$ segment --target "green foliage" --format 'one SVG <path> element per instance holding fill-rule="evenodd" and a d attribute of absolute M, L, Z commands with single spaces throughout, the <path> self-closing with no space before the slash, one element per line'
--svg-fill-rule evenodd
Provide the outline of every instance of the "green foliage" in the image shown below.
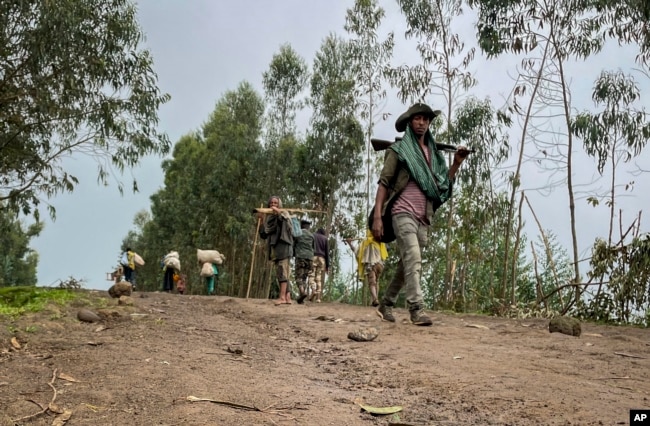
<path fill-rule="evenodd" d="M 365 168 L 364 173 L 366 182 L 364 202 L 352 203 L 355 221 L 362 230 L 365 226 L 365 222 L 374 200 L 374 195 L 371 191 L 371 184 L 379 170 L 380 161 L 382 157 L 380 153 L 374 153 L 370 143 L 375 123 L 382 117 L 380 106 L 386 95 L 386 91 L 382 86 L 394 46 L 394 34 L 390 31 L 383 41 L 379 41 L 379 28 L 385 15 L 384 9 L 378 6 L 377 0 L 356 0 L 353 8 L 347 10 L 344 29 L 352 36 L 349 44 L 351 64 L 356 81 L 355 94 L 358 104 L 358 114 L 364 127 L 365 145 Z"/>
<path fill-rule="evenodd" d="M 40 312 L 48 303 L 64 304 L 79 297 L 77 293 L 69 290 L 38 287 L 32 287 L 18 286 L 16 287 L 10 287 L 0 288 L 0 316 L 7 316 L 14 317 L 29 312 Z"/>
<path fill-rule="evenodd" d="M 355 78 L 349 66 L 351 55 L 350 44 L 331 34 L 323 43 L 314 61 L 311 83 L 312 128 L 305 143 L 309 156 L 301 157 L 306 162 L 300 165 L 302 184 L 311 189 L 310 203 L 314 208 L 328 212 L 327 218 L 328 222 L 322 227 L 334 234 L 349 232 L 345 227 L 349 220 L 343 212 L 353 210 L 349 204 L 357 194 L 356 186 L 361 179 L 360 167 L 362 163 L 361 154 L 364 147 L 363 131 L 355 116 L 357 101 L 354 94 Z"/>
<path fill-rule="evenodd" d="M 62 163 L 64 157 L 83 153 L 98 163 L 98 181 L 106 185 L 110 173 L 137 165 L 142 156 L 149 154 L 166 154 L 169 148 L 167 137 L 156 130 L 158 107 L 169 99 L 169 95 L 159 93 L 150 53 L 137 47 L 144 37 L 136 21 L 136 8 L 130 0 L 85 0 L 28 2 L 20 0 L 8 0 L 0 3 L 0 61 L 2 67 L 0 78 L 0 200 L 6 200 L 12 207 L 20 207 L 25 214 L 32 212 L 38 220 L 38 205 L 42 195 L 49 197 L 64 191 L 73 191 L 78 182 L 77 178 L 66 171 Z M 56 213 L 49 207 L 51 216 Z"/>
<path fill-rule="evenodd" d="M 650 6 L 646 0 L 574 0 L 550 3 L 537 0 L 469 0 L 468 5 L 478 10 L 477 34 L 480 47 L 491 58 L 506 52 L 521 54 L 528 53 L 538 48 L 540 36 L 544 37 L 544 31 L 562 31 L 562 40 L 555 54 L 559 57 L 574 56 L 580 58 L 584 58 L 600 51 L 607 39 L 614 39 L 620 44 L 636 43 L 639 47 L 638 62 L 647 65 L 650 58 L 650 32 L 646 29 L 650 18 Z"/>
<path fill-rule="evenodd" d="M 650 125 L 645 111 L 635 109 L 634 104 L 639 101 L 641 95 L 640 90 L 635 80 L 630 76 L 619 71 L 615 72 L 603 71 L 597 80 L 594 88 L 592 97 L 597 106 L 601 106 L 603 110 L 596 114 L 584 112 L 576 116 L 572 123 L 572 132 L 584 141 L 585 149 L 588 155 L 596 157 L 598 161 L 598 171 L 602 174 L 608 160 L 615 162 L 620 158 L 627 162 L 640 154 L 650 138 Z"/>
<path fill-rule="evenodd" d="M 132 246 L 148 263 L 138 270 L 138 287 L 147 290 L 159 290 L 162 285 L 162 271 L 158 260 L 172 249 L 179 252 L 182 270 L 188 279 L 188 293 L 201 294 L 206 292 L 197 266 L 196 249 L 215 249 L 226 255 L 227 261 L 220 269 L 220 287 L 238 292 L 248 276 L 250 257 L 244 257 L 255 233 L 255 221 L 251 214 L 252 209 L 268 199 L 269 194 L 263 178 L 268 166 L 267 154 L 260 143 L 264 105 L 262 100 L 249 83 L 243 81 L 235 91 L 227 92 L 217 103 L 215 109 L 199 133 L 183 136 L 174 147 L 173 158 L 164 162 L 165 187 L 152 196 L 151 218 L 136 217 L 136 222 L 141 224 L 135 232 Z M 241 262 L 236 262 L 241 254 Z"/>
<path fill-rule="evenodd" d="M 561 246 L 557 240 L 557 236 L 550 230 L 545 230 L 545 238 L 541 235 L 532 247 L 536 254 L 535 258 L 537 262 L 535 266 L 535 276 L 531 278 L 535 283 L 538 294 L 533 294 L 526 300 L 536 300 L 547 309 L 553 311 L 562 311 L 572 297 L 570 289 L 556 291 L 559 287 L 571 282 L 573 275 L 573 270 L 569 256 L 565 248 Z M 542 298 L 552 293 L 552 296 L 542 302 Z"/>
<path fill-rule="evenodd" d="M 278 53 L 273 56 L 269 70 L 263 73 L 263 86 L 270 109 L 267 119 L 268 143 L 275 143 L 295 133 L 295 122 L 296 112 L 302 108 L 304 102 L 297 97 L 305 89 L 309 77 L 308 68 L 304 59 L 288 44 L 283 44 Z"/>
<path fill-rule="evenodd" d="M 408 27 L 405 36 L 418 39 L 417 50 L 421 58 L 421 63 L 411 66 L 406 65 L 388 70 L 387 75 L 392 84 L 398 89 L 398 97 L 403 102 L 423 101 L 432 95 L 443 94 L 449 103 L 458 96 L 456 90 L 465 91 L 476 84 L 476 80 L 467 69 L 474 57 L 475 49 L 466 47 L 460 36 L 452 32 L 452 21 L 463 13 L 461 0 L 399 0 L 398 3 L 406 19 Z"/>
<path fill-rule="evenodd" d="M 26 227 L 10 209 L 5 208 L 6 203 L 0 202 L 0 287 L 17 286 L 33 286 L 37 284 L 37 272 L 38 254 L 29 247 L 30 240 L 39 235 L 43 228 L 43 222 L 37 222 Z"/>
<path fill-rule="evenodd" d="M 505 228 L 507 221 L 507 198 L 505 193 L 501 192 L 492 197 L 484 196 L 488 184 L 484 182 L 481 187 L 464 186 L 457 195 L 452 222 L 454 228 L 451 237 L 449 255 L 455 262 L 455 271 L 451 286 L 447 286 L 445 280 L 446 264 L 440 260 L 447 255 L 446 243 L 443 232 L 447 224 L 448 205 L 444 205 L 436 214 L 427 246 L 423 254 L 422 287 L 426 304 L 437 309 L 450 309 L 461 312 L 479 312 L 502 313 L 510 298 L 502 299 L 501 281 L 504 273 L 506 283 L 515 279 L 516 299 L 522 303 L 527 303 L 535 300 L 532 280 L 530 278 L 530 262 L 524 258 L 524 244 L 520 244 L 515 254 L 513 240 L 507 249 L 517 261 L 513 277 L 510 269 L 504 271 L 502 264 L 506 249 Z M 514 240 L 514 232 L 510 232 L 510 238 Z M 504 293 L 508 296 L 510 288 Z"/>
<path fill-rule="evenodd" d="M 650 309 L 650 295 L 648 290 L 650 286 L 650 235 L 635 237 L 627 244 L 608 245 L 606 241 L 599 239 L 595 241 L 590 262 L 591 269 L 588 275 L 593 280 L 600 284 L 598 293 L 589 299 L 581 302 L 576 309 L 578 315 L 589 319 L 619 324 L 628 323 L 636 323 L 649 327 L 646 314 Z"/>

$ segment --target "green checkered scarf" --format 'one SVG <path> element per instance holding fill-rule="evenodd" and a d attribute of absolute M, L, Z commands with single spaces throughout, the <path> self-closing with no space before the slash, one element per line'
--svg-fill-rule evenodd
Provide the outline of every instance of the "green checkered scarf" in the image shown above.
<path fill-rule="evenodd" d="M 429 199 L 434 200 L 434 204 L 443 203 L 451 197 L 452 187 L 448 175 L 448 168 L 445 160 L 443 156 L 437 149 L 430 131 L 427 131 L 425 135 L 425 143 L 430 149 L 430 164 L 427 164 L 426 159 L 410 126 L 408 126 L 401 141 L 392 144 L 390 148 L 397 153 L 399 160 L 405 163 L 410 175 Z"/>

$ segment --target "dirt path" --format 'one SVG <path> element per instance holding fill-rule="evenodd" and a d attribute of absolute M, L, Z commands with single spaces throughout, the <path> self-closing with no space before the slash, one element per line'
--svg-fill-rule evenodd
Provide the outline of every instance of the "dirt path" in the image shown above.
<path fill-rule="evenodd" d="M 271 301 L 135 292 L 134 307 L 121 307 L 104 292 L 88 292 L 89 297 L 100 298 L 114 318 L 100 323 L 81 323 L 75 318 L 81 306 L 57 308 L 2 323 L 0 334 L 0 425 L 53 425 L 55 410 L 72 412 L 66 425 L 539 425 L 628 425 L 630 408 L 650 408 L 650 331 L 628 327 L 612 327 L 583 324 L 581 338 L 547 332 L 547 320 L 514 320 L 479 316 L 433 313 L 434 326 L 421 328 L 404 322 L 408 313 L 398 308 L 396 325 L 380 321 L 373 309 L 340 304 L 317 304 L 274 306 Z M 372 325 L 379 329 L 379 337 L 371 342 L 356 342 L 347 338 L 348 332 Z M 398 414 L 375 416 L 359 408 L 355 400 L 374 407 L 403 406 Z M 188 395 L 221 402 L 188 402 Z M 42 414 L 17 421 L 45 410 L 52 401 L 55 407 Z"/>

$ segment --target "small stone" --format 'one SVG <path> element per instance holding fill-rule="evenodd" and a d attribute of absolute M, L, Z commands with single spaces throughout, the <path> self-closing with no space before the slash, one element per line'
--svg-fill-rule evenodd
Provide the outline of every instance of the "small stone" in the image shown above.
<path fill-rule="evenodd" d="M 578 337 L 581 335 L 581 326 L 580 322 L 576 319 L 571 317 L 561 316 L 550 319 L 549 325 L 549 333 L 557 332 L 568 335 Z"/>
<path fill-rule="evenodd" d="M 95 313 L 87 309 L 82 309 L 78 311 L 77 316 L 78 319 L 83 322 L 87 322 L 92 323 L 101 321 L 101 318 Z"/>
<path fill-rule="evenodd" d="M 120 296 L 118 300 L 118 305 L 128 306 L 132 306 L 134 305 L 134 301 L 132 297 L 123 295 L 124 296 Z"/>
<path fill-rule="evenodd" d="M 131 296 L 133 289 L 131 283 L 124 281 L 117 283 L 109 288 L 108 292 L 111 297 L 115 298 L 119 298 L 122 296 Z"/>
<path fill-rule="evenodd" d="M 377 338 L 379 333 L 378 329 L 374 327 L 369 327 L 367 328 L 362 328 L 358 330 L 350 332 L 348 335 L 349 339 L 360 342 L 366 342 L 371 341 Z"/>

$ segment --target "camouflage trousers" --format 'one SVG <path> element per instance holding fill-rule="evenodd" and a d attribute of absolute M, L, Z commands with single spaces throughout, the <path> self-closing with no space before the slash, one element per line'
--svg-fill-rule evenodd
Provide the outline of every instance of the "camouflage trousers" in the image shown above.
<path fill-rule="evenodd" d="M 308 277 L 311 271 L 312 267 L 312 259 L 304 259 L 296 258 L 295 265 L 295 275 L 296 283 L 300 286 L 306 290 L 307 286 Z"/>
<path fill-rule="evenodd" d="M 312 264 L 312 269 L 309 275 L 311 286 L 313 293 L 320 294 L 322 290 L 322 277 L 326 270 L 325 258 L 318 256 L 314 256 Z"/>

